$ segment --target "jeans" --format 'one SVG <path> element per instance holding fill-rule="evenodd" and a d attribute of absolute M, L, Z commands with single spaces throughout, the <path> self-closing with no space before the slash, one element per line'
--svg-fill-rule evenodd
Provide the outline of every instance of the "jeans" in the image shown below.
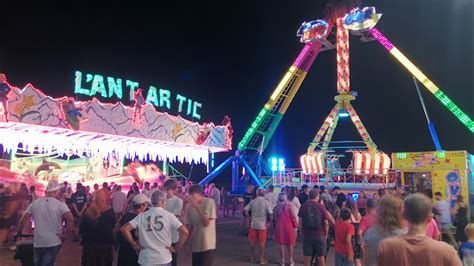
<path fill-rule="evenodd" d="M 347 256 L 345 255 L 337 254 L 339 253 L 335 252 L 335 266 L 354 266 L 354 262 L 348 262 Z"/>
<path fill-rule="evenodd" d="M 37 266 L 53 266 L 55 262 L 56 257 L 59 252 L 61 245 L 57 245 L 59 246 L 34 248 L 34 257 L 33 255 L 34 261 L 34 265 Z"/>

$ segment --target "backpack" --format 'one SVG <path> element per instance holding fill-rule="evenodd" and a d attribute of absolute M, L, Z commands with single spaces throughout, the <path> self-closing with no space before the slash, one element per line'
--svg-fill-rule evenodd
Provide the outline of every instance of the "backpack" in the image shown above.
<path fill-rule="evenodd" d="M 317 207 L 312 204 L 308 203 L 306 203 L 300 208 L 305 208 L 305 215 L 302 217 L 303 227 L 310 229 L 319 229 L 323 228 L 323 214 Z"/>

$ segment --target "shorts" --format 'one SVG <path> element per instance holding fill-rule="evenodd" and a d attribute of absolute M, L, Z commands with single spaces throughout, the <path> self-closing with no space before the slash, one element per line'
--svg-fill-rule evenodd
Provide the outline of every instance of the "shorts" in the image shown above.
<path fill-rule="evenodd" d="M 258 237 L 258 239 L 260 244 L 265 244 L 267 239 L 267 229 L 255 229 L 251 228 L 249 229 L 248 238 L 249 242 L 253 243 L 254 245 L 256 242 Z"/>
<path fill-rule="evenodd" d="M 327 239 L 323 236 L 319 236 L 321 237 L 311 237 L 303 238 L 303 255 L 309 257 L 311 257 L 315 255 L 319 257 L 326 256 L 327 250 Z"/>
<path fill-rule="evenodd" d="M 13 215 L 7 218 L 0 218 L 0 229 L 8 230 L 13 226 L 15 225 L 17 221 L 16 216 L 17 215 Z"/>
<path fill-rule="evenodd" d="M 451 223 L 446 223 L 440 222 L 440 230 L 444 230 L 444 231 L 448 230 L 452 228 Z"/>
<path fill-rule="evenodd" d="M 193 252 L 192 255 L 192 266 L 211 266 L 213 265 L 214 257 L 214 251 L 216 250 L 206 250 L 208 251 L 200 252 Z"/>

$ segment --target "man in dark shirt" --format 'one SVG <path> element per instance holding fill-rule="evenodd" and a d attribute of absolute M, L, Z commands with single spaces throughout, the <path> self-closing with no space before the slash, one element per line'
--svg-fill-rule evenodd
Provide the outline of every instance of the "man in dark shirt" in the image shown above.
<path fill-rule="evenodd" d="M 87 193 L 85 192 L 85 188 L 83 187 L 81 183 L 77 183 L 76 188 L 76 192 L 72 194 L 71 198 L 72 204 L 72 212 L 74 217 L 75 225 L 78 226 L 78 223 L 84 212 L 87 207 Z"/>
<path fill-rule="evenodd" d="M 304 204 L 309 198 L 308 194 L 309 190 L 309 189 L 308 185 L 304 184 L 301 188 L 301 192 L 297 196 L 301 204 Z"/>
<path fill-rule="evenodd" d="M 326 249 L 327 242 L 327 238 L 329 227 L 329 220 L 331 220 L 328 216 L 327 212 L 323 206 L 319 202 L 319 191 L 316 189 L 312 189 L 309 193 L 309 200 L 302 205 L 299 211 L 298 215 L 300 219 L 299 226 L 300 226 L 300 230 L 303 234 L 303 244 L 304 266 L 310 266 L 312 257 L 317 255 L 317 265 L 325 266 L 325 259 L 327 248 Z"/>

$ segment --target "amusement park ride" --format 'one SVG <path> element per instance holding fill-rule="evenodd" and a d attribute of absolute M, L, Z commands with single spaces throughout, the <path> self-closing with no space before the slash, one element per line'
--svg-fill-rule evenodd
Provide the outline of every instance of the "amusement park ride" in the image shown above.
<path fill-rule="evenodd" d="M 202 185 L 211 181 L 228 166 L 232 164 L 232 191 L 237 192 L 243 191 L 245 184 L 240 179 L 240 164 L 246 169 L 245 174 L 252 178 L 255 184 L 260 187 L 265 185 L 265 180 L 261 178 L 263 172 L 272 175 L 261 156 L 280 122 L 301 85 L 319 52 L 330 50 L 335 48 L 337 52 L 337 94 L 335 98 L 336 104 L 327 117 L 310 144 L 305 154 L 300 157 L 300 161 L 302 169 L 300 177 L 312 182 L 324 181 L 319 177 L 326 177 L 325 181 L 340 182 L 340 173 L 335 172 L 333 165 L 338 163 L 338 156 L 333 154 L 332 137 L 340 118 L 350 117 L 362 139 L 367 149 L 353 148 L 345 151 L 353 154 L 351 165 L 343 175 L 350 175 L 352 182 L 394 182 L 388 178 L 391 162 L 390 157 L 378 149 L 351 103 L 356 99 L 357 93 L 350 91 L 349 44 L 349 33 L 360 37 L 361 41 L 377 40 L 386 49 L 412 74 L 415 79 L 422 83 L 459 121 L 467 127 L 469 131 L 474 132 L 474 121 L 457 106 L 375 27 L 381 16 L 373 7 L 360 8 L 341 4 L 330 8 L 326 20 L 317 20 L 303 23 L 297 33 L 304 47 L 282 79 L 239 143 L 235 155 L 229 158 L 216 168 L 198 184 Z M 427 116 L 430 131 L 437 150 L 441 149 L 434 127 Z M 337 38 L 333 44 L 328 38 L 332 33 Z"/>

